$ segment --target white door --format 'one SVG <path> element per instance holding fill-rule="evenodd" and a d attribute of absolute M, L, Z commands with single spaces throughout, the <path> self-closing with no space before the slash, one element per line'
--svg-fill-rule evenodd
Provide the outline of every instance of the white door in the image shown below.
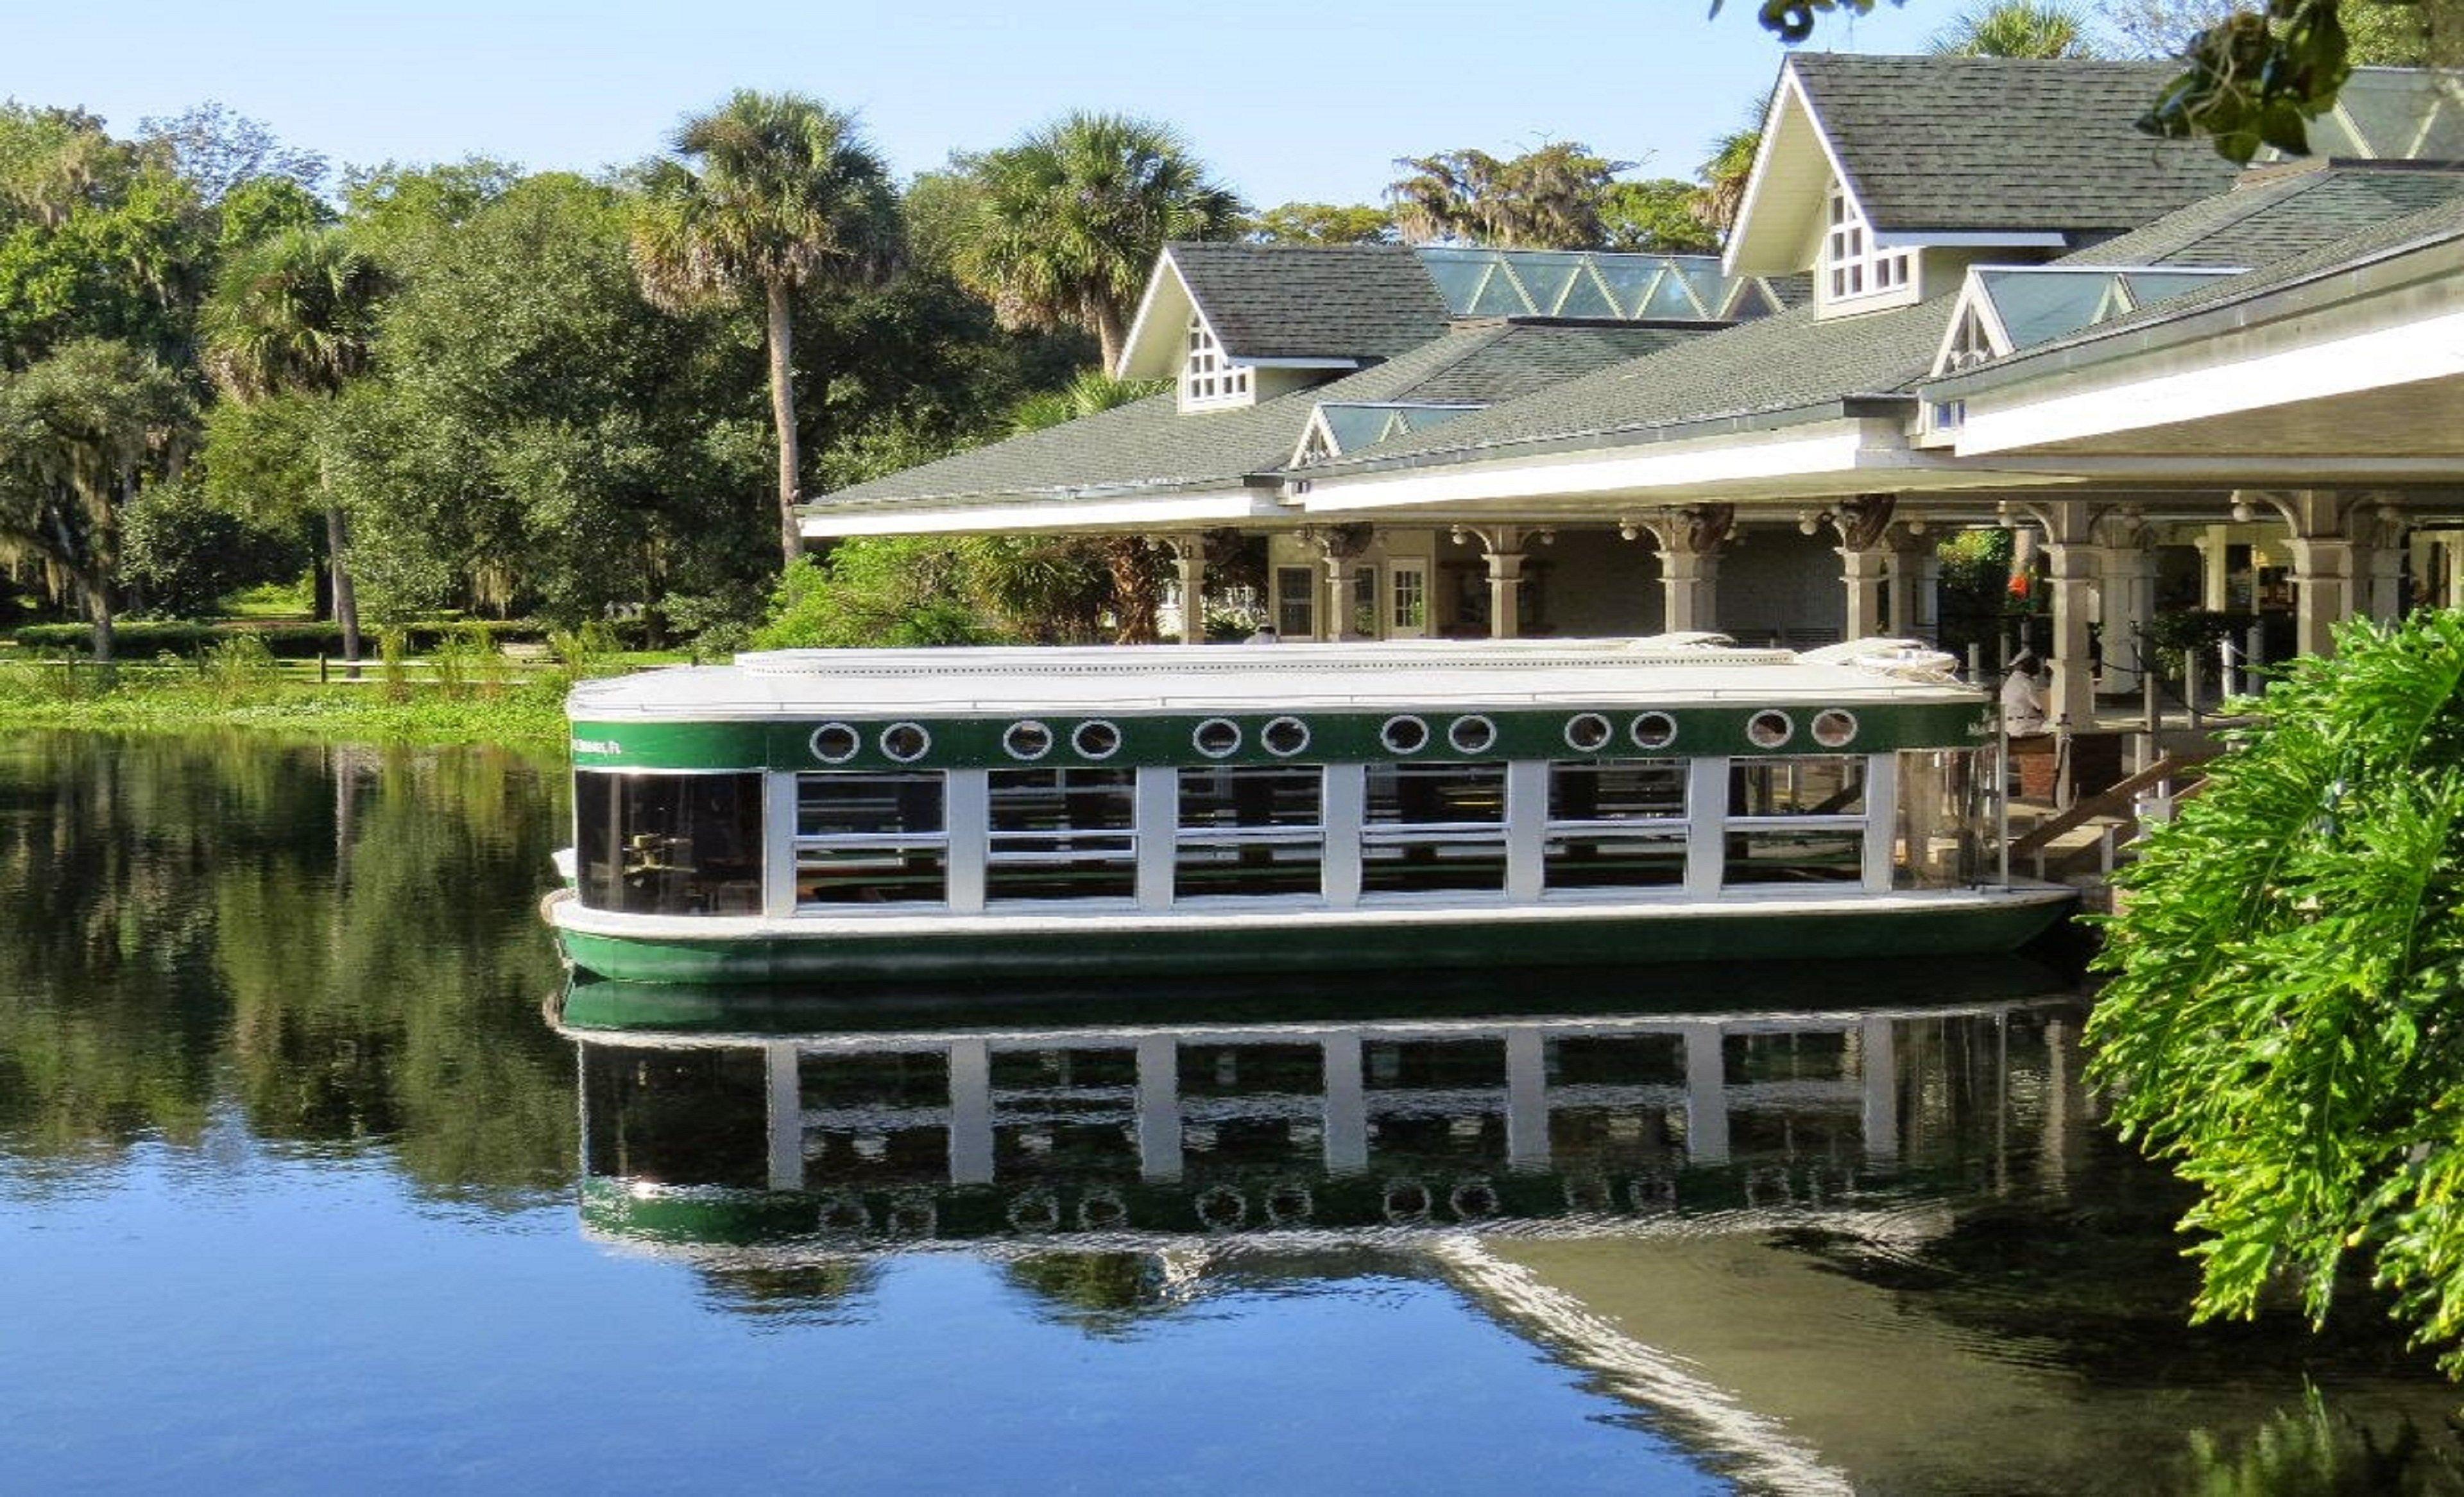
<path fill-rule="evenodd" d="M 1428 627 L 1428 562 L 1415 560 L 1389 562 L 1385 621 L 1387 637 L 1398 639 L 1426 637 Z"/>

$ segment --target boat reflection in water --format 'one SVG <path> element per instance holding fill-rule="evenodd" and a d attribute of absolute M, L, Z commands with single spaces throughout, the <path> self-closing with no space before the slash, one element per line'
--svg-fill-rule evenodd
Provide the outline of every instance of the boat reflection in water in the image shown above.
<path fill-rule="evenodd" d="M 1099 1333 L 1362 1276 L 1440 1283 L 1745 1490 L 2111 1493 L 2280 1491 L 2288 1469 L 2343 1483 L 2299 1490 L 2434 1491 L 2464 1483 L 2464 1446 L 2444 1420 L 2453 1393 L 2364 1306 L 2316 1336 L 2290 1312 L 2253 1326 L 2186 1326 L 2195 1278 L 2175 1230 L 2186 1191 L 2099 1127 L 2079 1072 L 2080 1001 L 2044 968 L 2012 963 L 1550 974 L 1536 992 L 1424 980 L 1374 991 L 1350 979 L 1309 989 L 867 997 L 778 1001 L 590 983 L 569 991 L 559 1018 L 581 1050 L 583 1229 L 607 1244 L 692 1262 L 716 1299 L 744 1314 L 866 1317 L 900 1256 L 956 1252 L 991 1260 L 1036 1314 Z M 1375 1365 L 1376 1347 L 1326 1349 Z"/>
<path fill-rule="evenodd" d="M 2045 1148 L 2080 1106 L 2067 1038 L 2079 1010 L 2052 975 L 2029 963 L 1999 961 L 1958 967 L 1961 1000 L 1908 1002 L 1908 969 L 1825 968 L 1815 988 L 1720 980 L 1693 990 L 1655 973 L 1647 1011 L 1614 973 L 1551 982 L 1553 1012 L 1502 1012 L 1497 987 L 1381 995 L 1350 983 L 1338 1000 L 1177 990 L 1133 1005 L 1027 995 L 972 1014 L 923 999 L 891 1008 L 583 983 L 566 996 L 561 1022 L 582 1051 L 584 1224 L 612 1241 L 751 1264 L 969 1244 L 1000 1252 L 1354 1236 L 1392 1243 L 1428 1234 L 1593 1235 L 1714 1214 L 1737 1229 L 1857 1209 L 1879 1189 L 1921 1176 L 1990 1178 L 2017 1148 Z M 1138 1023 L 1056 1023 L 1056 1009 L 1136 1016 Z M 1616 1010 L 1567 1012 L 1560 995 L 1586 992 Z M 872 1023 L 870 1030 L 781 1027 L 831 1019 Z M 1992 1131 L 1969 1126 L 1969 1112 L 2000 1118 Z"/>

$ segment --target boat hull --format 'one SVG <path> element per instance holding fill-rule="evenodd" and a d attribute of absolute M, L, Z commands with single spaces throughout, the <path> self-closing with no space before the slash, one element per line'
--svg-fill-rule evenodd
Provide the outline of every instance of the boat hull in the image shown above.
<path fill-rule="evenodd" d="M 760 921 L 705 935 L 675 930 L 691 921 L 652 920 L 628 931 L 625 918 L 579 909 L 568 893 L 550 897 L 547 912 L 568 961 L 579 971 L 616 980 L 689 984 L 872 983 L 979 978 L 1015 980 L 1240 975 L 1960 956 L 2013 952 L 2045 932 L 2071 905 L 2074 892 L 2055 885 L 1928 894 L 1636 905 L 1312 913 L 1309 916 L 989 919 L 946 922 L 842 920 L 785 929 Z"/>

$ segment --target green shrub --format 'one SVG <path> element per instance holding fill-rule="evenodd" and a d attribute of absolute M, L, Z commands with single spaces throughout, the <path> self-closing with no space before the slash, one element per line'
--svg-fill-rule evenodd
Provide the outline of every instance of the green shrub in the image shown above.
<path fill-rule="evenodd" d="M 207 691 L 216 700 L 226 704 L 271 694 L 279 684 L 279 665 L 263 640 L 253 635 L 240 634 L 222 640 L 205 653 L 202 663 Z"/>

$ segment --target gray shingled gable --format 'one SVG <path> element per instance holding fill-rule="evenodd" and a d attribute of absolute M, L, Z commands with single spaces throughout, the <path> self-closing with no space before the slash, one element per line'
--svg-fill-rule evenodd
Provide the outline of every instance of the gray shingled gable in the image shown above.
<path fill-rule="evenodd" d="M 1172 393 L 992 444 L 825 495 L 812 508 L 828 511 L 931 502 L 974 502 L 1005 497 L 1067 497 L 1085 490 L 1231 488 L 1281 469 L 1289 459 L 1319 402 L 1476 404 L 1506 400 L 1704 333 L 1683 328 L 1640 326 L 1571 326 L 1494 321 L 1444 333 L 1398 358 L 1335 381 L 1243 408 L 1182 414 Z"/>
<path fill-rule="evenodd" d="M 1448 326 L 1447 307 L 1415 251 L 1390 246 L 1321 247 L 1213 243 L 1173 244 L 1166 249 L 1201 313 L 1230 356 L 1239 359 L 1389 359 L 1441 335 Z"/>
<path fill-rule="evenodd" d="M 2108 233 L 2141 224 L 2230 186 L 2236 170 L 2204 141 L 2166 142 L 2138 133 L 2132 125 L 2179 68 L 2173 63 L 1802 54 L 1790 61 L 1862 207 L 1878 231 L 2040 231 Z"/>

